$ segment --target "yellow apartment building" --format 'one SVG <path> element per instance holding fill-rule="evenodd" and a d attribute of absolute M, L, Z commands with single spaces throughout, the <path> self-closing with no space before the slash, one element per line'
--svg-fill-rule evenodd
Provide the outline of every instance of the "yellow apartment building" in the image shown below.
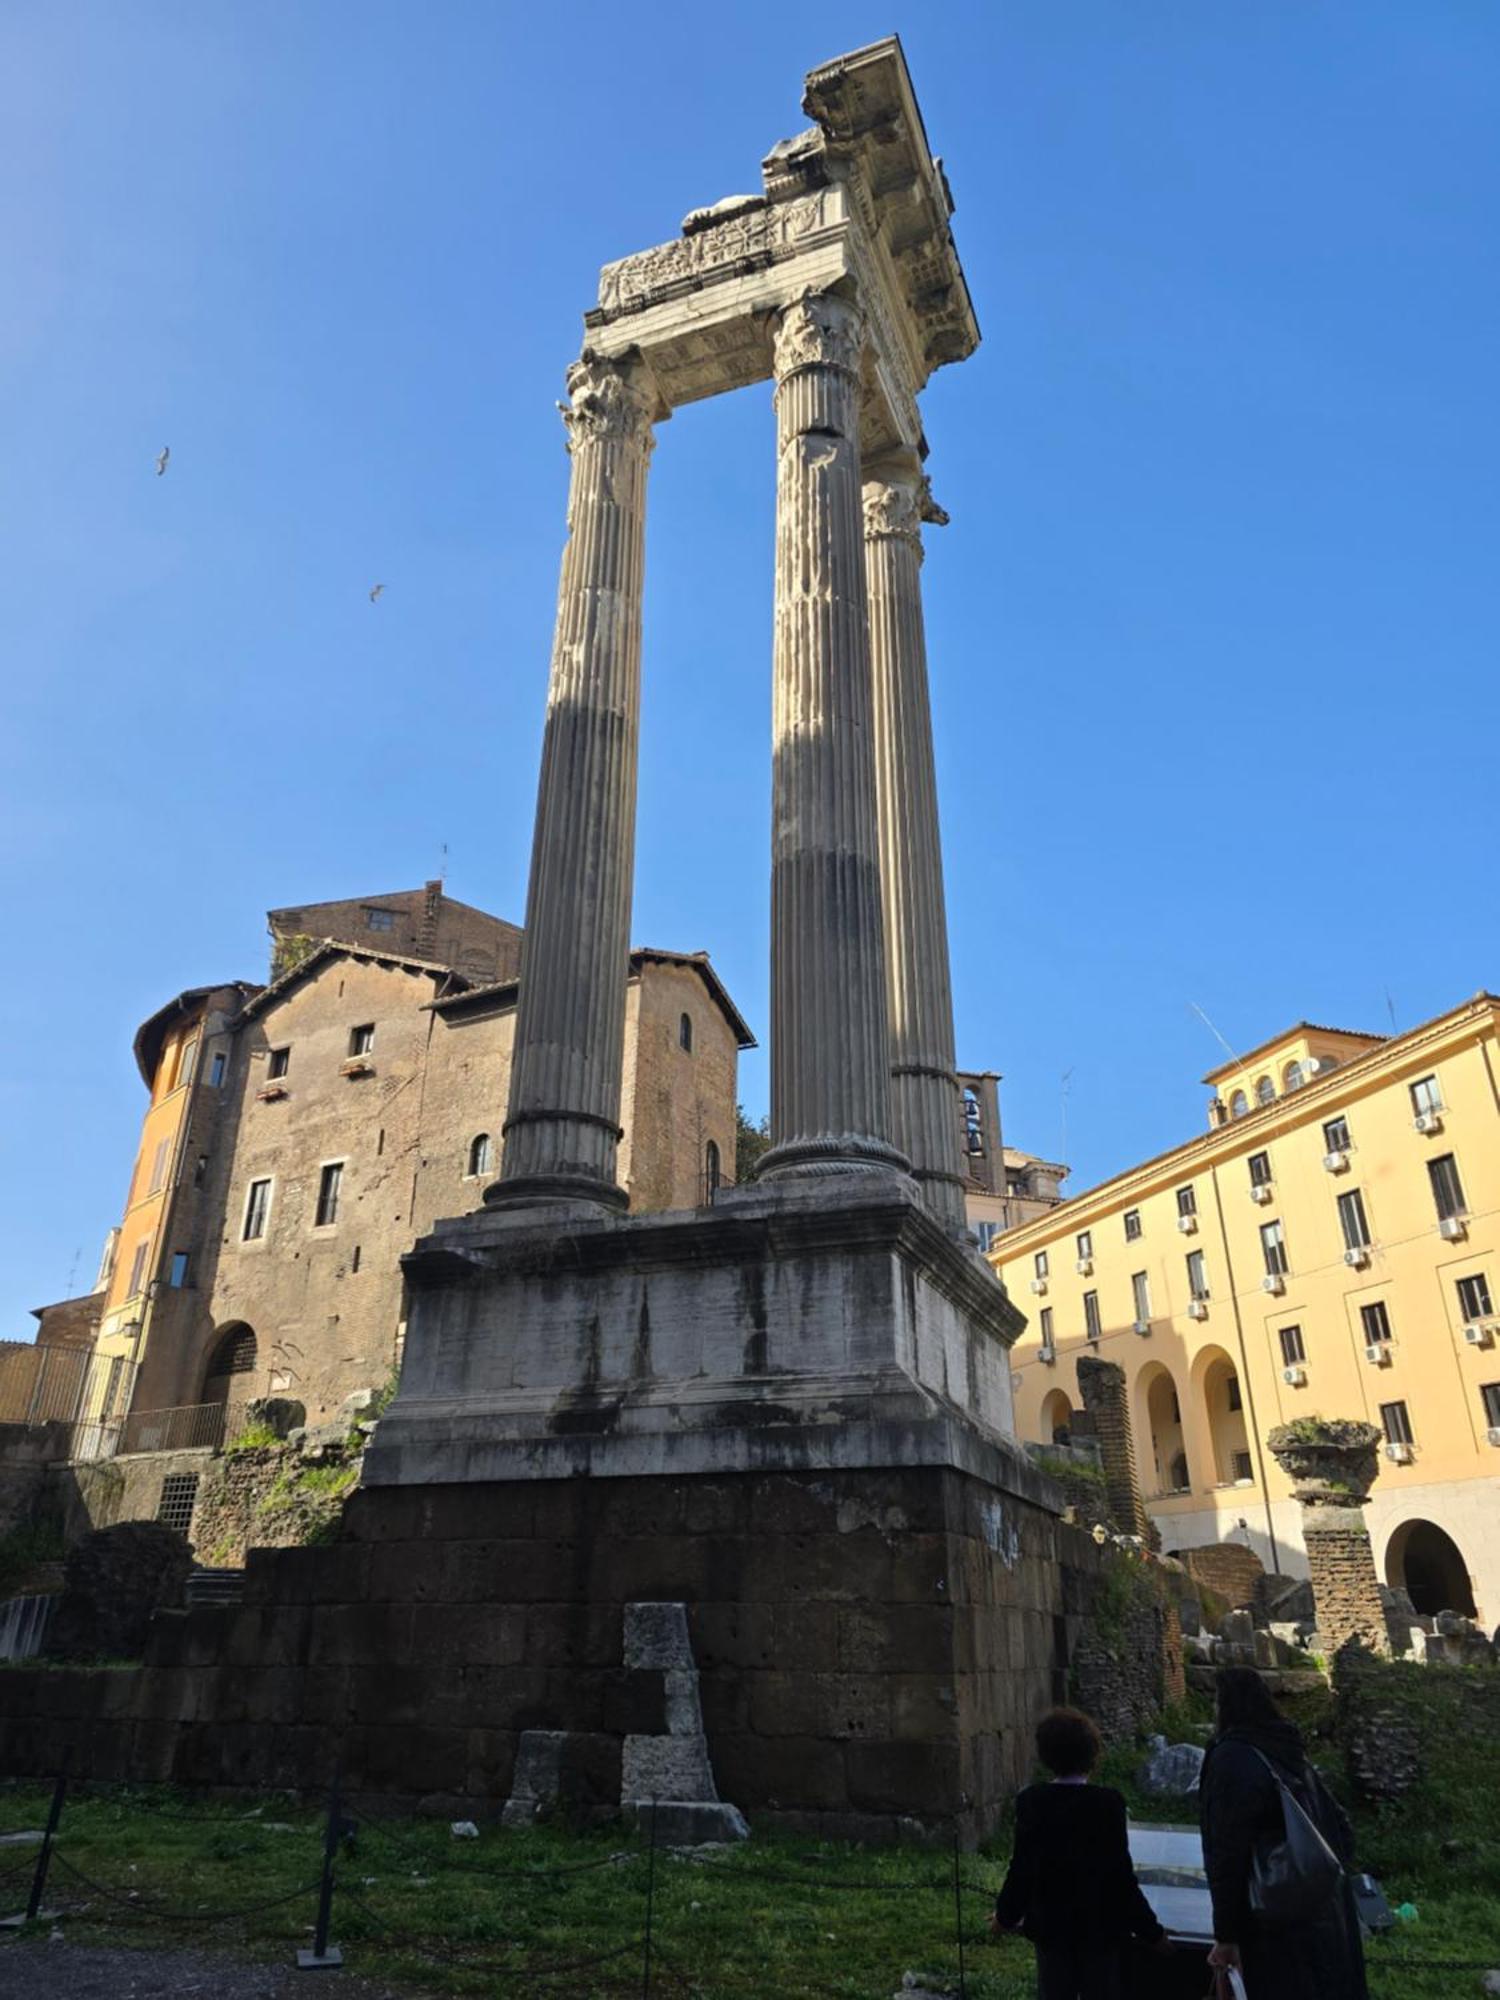
<path fill-rule="evenodd" d="M 1366 1418 L 1384 1431 L 1385 1458 L 1367 1514 L 1379 1574 L 1409 1591 L 1418 1611 L 1461 1610 L 1492 1626 L 1500 1619 L 1500 1126 L 1495 996 L 1487 994 L 1390 1039 L 1301 1024 L 1203 1078 L 1212 1091 L 1208 1132 L 1079 1195 L 995 1241 L 989 1261 L 1031 1321 L 1015 1350 L 1017 1431 L 1024 1441 L 1063 1439 L 1079 1406 L 1076 1357 L 1093 1352 L 1125 1368 L 1141 1485 L 1167 1551 L 1233 1540 L 1251 1545 L 1268 1568 L 1305 1575 L 1298 1506 L 1263 1440 L 1272 1428 L 1302 1416 Z"/>

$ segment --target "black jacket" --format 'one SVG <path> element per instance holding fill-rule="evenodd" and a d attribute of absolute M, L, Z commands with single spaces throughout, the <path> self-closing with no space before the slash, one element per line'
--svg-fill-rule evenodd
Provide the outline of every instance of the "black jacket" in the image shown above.
<path fill-rule="evenodd" d="M 1261 1758 L 1269 1759 L 1347 1868 L 1353 1865 L 1353 1841 L 1349 1820 L 1306 1758 L 1300 1734 L 1291 1723 L 1279 1723 L 1230 1728 L 1211 1744 L 1200 1777 L 1200 1809 L 1205 1865 L 1212 1896 L 1216 1939 L 1241 1945 L 1249 1993 L 1293 2000 L 1365 2000 L 1366 1988 L 1357 1917 L 1347 1883 L 1317 1918 L 1272 1930 L 1259 1924 L 1248 1903 L 1252 1852 L 1261 1837 L 1279 1838 L 1285 1825 L 1276 1780 Z"/>
<path fill-rule="evenodd" d="M 1038 1944 L 1066 1942 L 1104 1947 L 1123 1944 L 1131 1935 L 1152 1942 L 1163 1930 L 1136 1881 L 1128 1849 L 1126 1801 L 1117 1790 L 1101 1786 L 1045 1783 L 1025 1788 L 1017 1798 L 1014 1854 L 996 1905 L 996 1919 L 1005 1928 L 1020 1928 Z"/>

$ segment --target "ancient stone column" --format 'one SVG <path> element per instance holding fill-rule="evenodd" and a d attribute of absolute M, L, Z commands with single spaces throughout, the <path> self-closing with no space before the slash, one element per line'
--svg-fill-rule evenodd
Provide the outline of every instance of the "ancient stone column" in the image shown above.
<path fill-rule="evenodd" d="M 867 477 L 863 489 L 865 550 L 874 700 L 877 800 L 886 957 L 894 1142 L 909 1160 L 927 1207 L 954 1234 L 966 1227 L 950 969 L 920 576 L 922 518 L 944 519 L 931 502 L 914 453 L 909 465 L 880 467 L 881 477 Z"/>
<path fill-rule="evenodd" d="M 1300 1507 L 1319 1638 L 1329 1660 L 1353 1638 L 1378 1653 L 1389 1653 L 1390 1645 L 1370 1541 L 1363 1510 L 1379 1468 L 1380 1429 L 1362 1421 L 1309 1418 L 1271 1430 L 1265 1441 L 1291 1482 Z"/>
<path fill-rule="evenodd" d="M 905 1166 L 890 1137 L 890 1077 L 875 787 L 871 677 L 863 545 L 858 403 L 863 318 L 853 302 L 828 293 L 803 299 L 783 310 L 774 336 L 778 458 L 773 725 L 773 825 L 771 999 L 771 1150 L 762 1162 L 761 1175 Z"/>
<path fill-rule="evenodd" d="M 586 356 L 568 372 L 570 403 L 563 411 L 571 457 L 569 536 L 563 556 L 527 904 L 509 1102 L 500 1180 L 485 1193 L 489 1204 L 567 1197 L 623 1209 L 627 1200 L 616 1181 L 635 825 L 645 497 L 656 397 L 649 373 L 638 364 L 605 362 Z"/>

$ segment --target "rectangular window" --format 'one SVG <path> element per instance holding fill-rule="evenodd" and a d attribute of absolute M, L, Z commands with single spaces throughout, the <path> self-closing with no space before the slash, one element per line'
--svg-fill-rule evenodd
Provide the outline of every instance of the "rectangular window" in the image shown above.
<path fill-rule="evenodd" d="M 1049 1273 L 1049 1254 L 1045 1249 L 1035 1253 L 1034 1262 L 1034 1274 L 1039 1279 L 1046 1279 Z"/>
<path fill-rule="evenodd" d="M 149 1248 L 149 1239 L 140 1242 L 135 1248 L 127 1291 L 127 1297 L 138 1295 L 141 1291 Z"/>
<path fill-rule="evenodd" d="M 1141 1239 L 1143 1232 L 1140 1210 L 1133 1208 L 1123 1212 L 1124 1233 L 1126 1241 L 1135 1241 Z"/>
<path fill-rule="evenodd" d="M 1039 1326 L 1041 1349 L 1043 1355 L 1050 1356 L 1055 1354 L 1054 1323 L 1053 1308 L 1042 1308 L 1039 1318 Z"/>
<path fill-rule="evenodd" d="M 214 1088 L 221 1088 L 224 1082 L 227 1068 L 227 1056 L 225 1051 L 216 1051 L 211 1058 L 209 1085 Z"/>
<path fill-rule="evenodd" d="M 1250 1156 L 1247 1162 L 1250 1182 L 1253 1187 L 1268 1186 L 1273 1179 L 1269 1152 L 1261 1151 Z"/>
<path fill-rule="evenodd" d="M 349 1057 L 357 1057 L 368 1053 L 372 1050 L 375 1032 L 375 1027 L 373 1023 L 356 1026 L 351 1030 L 349 1040 Z"/>
<path fill-rule="evenodd" d="M 974 1226 L 979 1248 L 982 1253 L 989 1251 L 996 1237 L 1000 1232 L 999 1224 L 993 1221 L 980 1221 Z"/>
<path fill-rule="evenodd" d="M 102 1400 L 99 1409 L 100 1421 L 107 1422 L 117 1416 L 125 1367 L 124 1356 L 111 1357 Z"/>
<path fill-rule="evenodd" d="M 1295 1324 L 1279 1329 L 1279 1340 L 1283 1365 L 1290 1366 L 1304 1364 L 1306 1360 L 1305 1346 L 1300 1325 Z"/>
<path fill-rule="evenodd" d="M 184 1535 L 189 1534 L 199 1483 L 197 1474 L 171 1474 L 164 1479 L 156 1517 L 157 1522 Z"/>
<path fill-rule="evenodd" d="M 1360 1313 L 1365 1343 L 1369 1345 L 1389 1343 L 1393 1338 L 1387 1307 L 1383 1300 L 1360 1306 Z"/>
<path fill-rule="evenodd" d="M 269 1050 L 267 1070 L 268 1079 L 278 1079 L 286 1076 L 289 1070 L 290 1052 L 289 1045 Z"/>
<path fill-rule="evenodd" d="M 1077 1255 L 1080 1260 L 1087 1260 L 1092 1258 L 1093 1250 L 1091 1230 L 1084 1230 L 1078 1234 L 1076 1239 Z"/>
<path fill-rule="evenodd" d="M 1477 1273 L 1457 1279 L 1457 1292 L 1461 1317 L 1467 1321 L 1489 1318 L 1492 1313 L 1491 1297 L 1485 1273 Z"/>
<path fill-rule="evenodd" d="M 1268 1275 L 1284 1275 L 1290 1269 L 1282 1225 L 1277 1218 L 1261 1226 L 1260 1237 L 1265 1268 Z"/>
<path fill-rule="evenodd" d="M 1450 1153 L 1428 1161 L 1428 1171 L 1437 1212 L 1440 1219 L 1454 1218 L 1466 1213 L 1466 1204 L 1454 1154 Z"/>
<path fill-rule="evenodd" d="M 261 1179 L 252 1182 L 248 1191 L 241 1240 L 248 1241 L 262 1239 L 266 1232 L 272 1183 L 270 1179 Z"/>
<path fill-rule="evenodd" d="M 1236 1483 L 1250 1482 L 1254 1479 L 1252 1455 L 1246 1450 L 1235 1450 L 1232 1455 L 1232 1468 L 1233 1478 Z"/>
<path fill-rule="evenodd" d="M 1487 1426 L 1500 1429 L 1500 1382 L 1481 1385 L 1481 1397 Z"/>
<path fill-rule="evenodd" d="M 1380 1418 L 1387 1442 L 1410 1445 L 1415 1441 L 1407 1405 L 1403 1400 L 1380 1405 Z"/>
<path fill-rule="evenodd" d="M 1133 1273 L 1131 1279 L 1135 1320 L 1144 1323 L 1151 1319 L 1151 1308 L 1148 1273 L 1144 1271 Z"/>
<path fill-rule="evenodd" d="M 1200 1249 L 1187 1254 L 1186 1261 L 1187 1276 L 1190 1295 L 1194 1300 L 1206 1300 L 1210 1296 L 1206 1273 L 1205 1255 Z"/>
<path fill-rule="evenodd" d="M 1337 1199 L 1338 1214 L 1346 1248 L 1353 1250 L 1368 1248 L 1371 1241 L 1369 1228 L 1361 1191 L 1356 1188 L 1340 1194 Z"/>
<path fill-rule="evenodd" d="M 195 1036 L 181 1044 L 179 1049 L 175 1079 L 175 1086 L 180 1087 L 191 1082 L 198 1043 Z"/>
<path fill-rule="evenodd" d="M 1194 1216 L 1197 1212 L 1196 1192 L 1194 1186 L 1188 1185 L 1175 1190 L 1178 1216 Z"/>
<path fill-rule="evenodd" d="M 170 1141 L 162 1140 L 155 1149 L 147 1192 L 153 1194 L 161 1190 L 165 1180 Z"/>
<path fill-rule="evenodd" d="M 315 1220 L 315 1227 L 332 1226 L 337 1221 L 343 1162 L 326 1163 L 321 1170 Z"/>
<path fill-rule="evenodd" d="M 351 1274 L 357 1274 L 361 1264 L 361 1246 L 357 1244 L 353 1246 L 350 1261 L 350 1268 Z"/>
<path fill-rule="evenodd" d="M 1329 1153 L 1350 1151 L 1352 1143 L 1346 1118 L 1341 1114 L 1323 1123 L 1323 1134 L 1325 1151 Z"/>
<path fill-rule="evenodd" d="M 1435 1075 L 1430 1075 L 1410 1084 L 1410 1095 L 1414 1114 L 1420 1115 L 1438 1112 L 1442 1109 L 1442 1100 Z"/>
<path fill-rule="evenodd" d="M 1089 1291 L 1084 1294 L 1083 1299 L 1087 1338 L 1092 1341 L 1098 1341 L 1102 1336 L 1102 1328 L 1097 1291 Z"/>
<path fill-rule="evenodd" d="M 376 932 L 390 932 L 395 928 L 395 912 L 378 908 L 366 907 L 363 912 L 366 928 Z"/>
<path fill-rule="evenodd" d="M 170 1269 L 170 1285 L 174 1288 L 183 1288 L 188 1284 L 189 1253 L 182 1251 L 173 1252 Z"/>

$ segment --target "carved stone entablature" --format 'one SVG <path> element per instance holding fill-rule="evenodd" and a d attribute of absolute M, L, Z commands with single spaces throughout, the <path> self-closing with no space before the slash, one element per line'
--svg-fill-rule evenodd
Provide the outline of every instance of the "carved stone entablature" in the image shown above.
<path fill-rule="evenodd" d="M 607 361 L 588 352 L 568 369 L 567 384 L 570 402 L 558 406 L 566 426 L 570 452 L 582 441 L 613 439 L 634 441 L 649 453 L 654 443 L 652 424 L 660 398 L 648 371 L 642 365 Z"/>
<path fill-rule="evenodd" d="M 809 237 L 833 218 L 822 193 L 774 207 L 753 198 L 732 206 L 722 219 L 712 220 L 714 209 L 694 210 L 683 227 L 692 226 L 692 233 L 607 265 L 601 269 L 598 312 L 607 319 L 667 300 L 712 275 L 727 274 L 747 263 L 757 267 L 795 256 Z"/>
<path fill-rule="evenodd" d="M 798 299 L 780 315 L 774 338 L 774 374 L 778 383 L 799 369 L 817 366 L 838 368 L 849 374 L 858 374 L 864 338 L 864 318 L 854 303 L 829 294 Z"/>

